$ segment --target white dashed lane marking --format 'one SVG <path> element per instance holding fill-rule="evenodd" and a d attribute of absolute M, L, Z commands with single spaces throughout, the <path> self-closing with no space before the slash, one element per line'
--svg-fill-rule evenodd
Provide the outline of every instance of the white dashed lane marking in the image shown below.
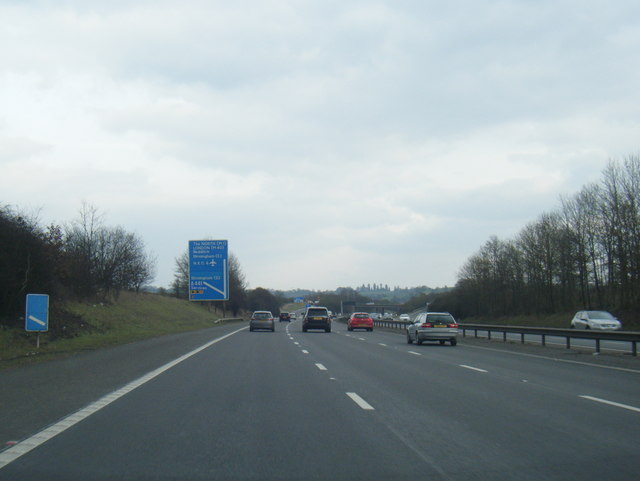
<path fill-rule="evenodd" d="M 607 400 L 586 395 L 580 395 L 581 398 L 604 404 L 640 413 L 640 408 L 636 407 Z"/>
<path fill-rule="evenodd" d="M 473 370 L 479 372 L 487 373 L 488 371 L 483 369 L 470 366 L 466 365 L 460 365 L 460 367 L 462 367 L 466 369 Z"/>
<path fill-rule="evenodd" d="M 358 393 L 352 392 L 347 392 L 346 394 L 360 407 L 364 410 L 374 410 L 374 408 L 357 394 Z"/>

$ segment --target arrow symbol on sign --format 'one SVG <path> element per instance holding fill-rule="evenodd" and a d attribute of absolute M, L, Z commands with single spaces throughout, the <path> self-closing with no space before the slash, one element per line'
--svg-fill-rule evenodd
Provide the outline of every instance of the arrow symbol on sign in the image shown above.
<path fill-rule="evenodd" d="M 223 281 L 223 286 L 224 291 L 219 289 L 205 281 L 203 281 L 203 284 L 219 293 L 225 297 L 226 297 L 226 287 L 228 286 L 226 286 Z M 223 273 L 226 279 L 226 260 L 223 260 Z M 214 262 L 216 261 L 211 261 Z"/>
<path fill-rule="evenodd" d="M 31 315 L 27 318 L 30 320 L 37 323 L 38 324 L 44 327 L 45 325 L 46 327 L 46 323 L 36 318 L 35 316 Z"/>
<path fill-rule="evenodd" d="M 210 284 L 205 281 L 202 283 L 208 287 L 223 295 L 225 295 L 225 292 L 222 291 L 214 286 Z"/>

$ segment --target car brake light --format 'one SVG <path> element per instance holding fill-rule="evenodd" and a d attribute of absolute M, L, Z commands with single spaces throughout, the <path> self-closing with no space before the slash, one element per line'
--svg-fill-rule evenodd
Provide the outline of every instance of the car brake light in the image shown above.
<path fill-rule="evenodd" d="M 424 323 L 420 326 L 423 328 L 431 328 L 433 327 L 432 323 Z"/>
<path fill-rule="evenodd" d="M 458 328 L 458 324 L 456 323 L 451 323 L 453 324 L 449 324 L 449 328 Z"/>

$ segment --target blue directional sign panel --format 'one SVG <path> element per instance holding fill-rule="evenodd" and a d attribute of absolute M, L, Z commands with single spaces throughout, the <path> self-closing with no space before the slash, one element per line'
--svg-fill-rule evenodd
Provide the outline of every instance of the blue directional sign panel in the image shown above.
<path fill-rule="evenodd" d="M 27 294 L 26 300 L 25 330 L 29 332 L 44 332 L 48 331 L 48 320 L 49 296 L 45 294 Z"/>
<path fill-rule="evenodd" d="M 189 299 L 193 301 L 229 300 L 228 244 L 228 240 L 191 240 L 189 244 Z"/>

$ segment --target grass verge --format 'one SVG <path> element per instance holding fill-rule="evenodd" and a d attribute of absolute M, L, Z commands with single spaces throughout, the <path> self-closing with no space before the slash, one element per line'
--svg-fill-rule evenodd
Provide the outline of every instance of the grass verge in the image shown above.
<path fill-rule="evenodd" d="M 84 350 L 96 349 L 135 341 L 157 336 L 206 328 L 220 322 L 220 313 L 210 312 L 200 304 L 155 294 L 123 292 L 116 301 L 108 303 L 68 303 L 63 306 L 51 306 L 50 325 L 55 323 L 56 329 L 50 332 L 40 334 L 40 349 L 36 349 L 36 333 L 26 333 L 23 329 L 0 327 L 0 369 L 66 356 Z"/>

